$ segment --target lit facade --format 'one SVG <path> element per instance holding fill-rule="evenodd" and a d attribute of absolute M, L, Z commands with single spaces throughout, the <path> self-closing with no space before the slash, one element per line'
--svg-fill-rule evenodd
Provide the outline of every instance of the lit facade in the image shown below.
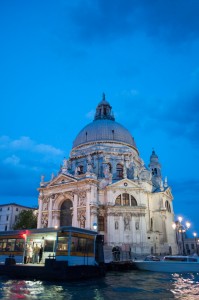
<path fill-rule="evenodd" d="M 93 229 L 93 224 L 97 223 L 97 231 L 104 236 L 105 247 L 112 249 L 113 245 L 117 245 L 122 249 L 131 249 L 131 253 L 144 254 L 177 253 L 177 248 L 175 235 L 171 225 L 174 220 L 173 197 L 166 178 L 163 180 L 161 172 L 161 165 L 155 152 L 153 150 L 147 167 L 140 156 L 133 137 L 127 129 L 115 121 L 110 105 L 104 97 L 97 107 L 94 121 L 83 128 L 75 138 L 69 158 L 64 160 L 59 172 L 48 181 L 45 181 L 43 175 L 39 190 L 39 197 L 38 228 L 70 225 L 82 228 Z"/>
<path fill-rule="evenodd" d="M 12 230 L 15 223 L 19 214 L 24 210 L 34 210 L 35 212 L 35 209 L 25 206 L 20 205 L 13 203 L 10 203 L 6 204 L 0 205 L 0 231 L 5 231 Z"/>

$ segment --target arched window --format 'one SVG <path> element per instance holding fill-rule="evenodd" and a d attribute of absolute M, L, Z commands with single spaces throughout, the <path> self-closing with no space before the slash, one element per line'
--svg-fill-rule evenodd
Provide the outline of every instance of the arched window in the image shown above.
<path fill-rule="evenodd" d="M 151 218 L 150 221 L 150 230 L 153 231 L 153 218 Z"/>
<path fill-rule="evenodd" d="M 121 195 L 120 195 L 116 198 L 115 203 L 115 205 L 121 205 Z"/>
<path fill-rule="evenodd" d="M 119 226 L 118 221 L 115 221 L 115 230 L 118 230 L 119 228 Z"/>
<path fill-rule="evenodd" d="M 170 204 L 168 200 L 166 200 L 165 205 L 167 211 L 170 212 L 171 212 L 171 208 Z"/>
<path fill-rule="evenodd" d="M 115 205 L 131 206 L 137 206 L 137 202 L 133 196 L 127 193 L 123 193 L 123 194 L 118 195 L 115 201 Z"/>
<path fill-rule="evenodd" d="M 73 205 L 72 206 L 72 201 L 68 199 L 64 201 L 61 206 L 60 211 L 60 226 L 71 226 L 72 224 L 72 213 L 71 209 Z"/>
<path fill-rule="evenodd" d="M 100 231 L 104 231 L 104 217 L 103 216 L 99 216 L 98 219 L 98 230 Z"/>
<path fill-rule="evenodd" d="M 119 179 L 123 179 L 123 166 L 121 164 L 117 164 L 116 169 L 116 178 Z"/>
<path fill-rule="evenodd" d="M 78 167 L 78 174 L 80 175 L 84 173 L 84 169 L 82 165 Z"/>
<path fill-rule="evenodd" d="M 129 198 L 129 194 L 125 193 L 123 195 L 122 193 L 123 199 L 123 206 L 129 206 L 130 205 Z"/>
<path fill-rule="evenodd" d="M 157 168 L 153 168 L 155 169 L 152 169 L 152 175 L 157 175 Z"/>
<path fill-rule="evenodd" d="M 110 174 L 112 171 L 112 167 L 110 163 L 107 164 L 107 165 L 109 169 Z"/>
<path fill-rule="evenodd" d="M 137 202 L 133 196 L 131 194 L 131 206 L 137 206 Z"/>

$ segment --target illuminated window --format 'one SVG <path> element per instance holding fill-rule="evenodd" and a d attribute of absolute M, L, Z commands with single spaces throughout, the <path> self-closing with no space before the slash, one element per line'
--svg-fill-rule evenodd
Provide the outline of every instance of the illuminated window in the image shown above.
<path fill-rule="evenodd" d="M 128 194 L 129 193 L 125 193 L 118 195 L 115 201 L 115 205 L 131 206 L 137 206 L 137 202 L 133 196 Z"/>
<path fill-rule="evenodd" d="M 129 206 L 130 205 L 129 198 L 129 194 L 125 193 L 123 195 L 123 206 Z"/>

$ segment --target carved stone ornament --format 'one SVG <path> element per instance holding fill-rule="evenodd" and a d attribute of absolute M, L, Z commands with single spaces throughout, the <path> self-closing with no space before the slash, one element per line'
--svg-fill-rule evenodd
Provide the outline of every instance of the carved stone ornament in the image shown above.
<path fill-rule="evenodd" d="M 80 228 L 85 228 L 86 214 L 86 210 L 78 209 L 77 214 L 77 218 L 80 224 Z"/>
<path fill-rule="evenodd" d="M 48 210 L 48 205 L 49 201 L 50 200 L 46 199 L 43 201 L 43 205 L 42 209 L 43 211 Z"/>
<path fill-rule="evenodd" d="M 48 227 L 48 215 L 46 214 L 42 214 L 41 223 L 43 225 L 43 229 L 44 228 Z"/>

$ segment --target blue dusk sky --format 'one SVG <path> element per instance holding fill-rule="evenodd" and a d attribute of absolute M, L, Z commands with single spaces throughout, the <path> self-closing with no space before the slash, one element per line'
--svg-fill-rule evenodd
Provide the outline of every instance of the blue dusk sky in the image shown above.
<path fill-rule="evenodd" d="M 116 120 L 127 128 L 135 139 L 141 157 L 147 166 L 153 148 L 157 154 L 161 163 L 163 177 L 167 176 L 174 198 L 173 204 L 176 218 L 180 215 L 192 224 L 190 232 L 199 232 L 199 128 L 199 0 L 191 0 L 56 0 L 1 0 L 0 5 L 0 34 L 1 38 L 0 57 L 0 97 L 1 101 L 0 114 L 0 204 L 13 202 L 33 207 L 38 204 L 38 191 L 41 175 L 45 175 L 45 180 L 49 180 L 52 173 L 57 174 L 64 157 L 68 158 L 71 150 L 73 141 L 80 130 L 93 119 L 96 106 L 101 101 L 103 91 L 112 107 Z"/>

